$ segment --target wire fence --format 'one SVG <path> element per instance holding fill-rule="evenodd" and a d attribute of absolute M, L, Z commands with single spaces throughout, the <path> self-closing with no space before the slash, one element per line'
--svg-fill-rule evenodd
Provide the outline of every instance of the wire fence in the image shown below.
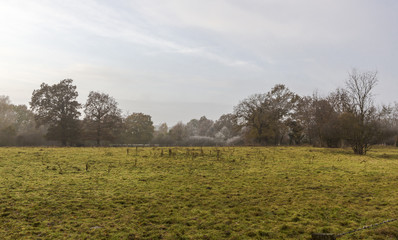
<path fill-rule="evenodd" d="M 396 221 L 398 220 L 398 218 L 394 218 L 396 219 L 392 219 L 386 220 L 382 222 L 377 223 L 361 227 L 361 228 L 356 229 L 345 232 L 339 234 L 325 233 L 313 233 L 312 236 L 312 240 L 334 240 L 336 239 L 344 236 L 350 234 L 364 230 L 376 227 L 381 225 L 384 224 Z"/>

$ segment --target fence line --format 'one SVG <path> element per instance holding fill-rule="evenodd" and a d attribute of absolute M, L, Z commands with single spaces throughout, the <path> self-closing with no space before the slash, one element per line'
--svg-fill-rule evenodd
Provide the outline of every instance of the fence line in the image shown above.
<path fill-rule="evenodd" d="M 349 234 L 360 231 L 371 228 L 387 223 L 397 221 L 398 219 L 398 218 L 394 218 L 396 219 L 385 220 L 385 221 L 373 224 L 372 225 L 364 226 L 361 228 L 360 228 L 346 232 L 339 234 L 336 235 L 336 237 L 339 237 Z"/>
<path fill-rule="evenodd" d="M 387 220 L 377 223 L 370 225 L 364 226 L 360 228 L 345 232 L 339 234 L 323 233 L 313 233 L 312 236 L 312 240 L 334 240 L 345 235 L 350 234 L 367 229 L 368 229 L 384 224 L 396 221 L 398 220 L 398 218 L 393 219 Z"/>

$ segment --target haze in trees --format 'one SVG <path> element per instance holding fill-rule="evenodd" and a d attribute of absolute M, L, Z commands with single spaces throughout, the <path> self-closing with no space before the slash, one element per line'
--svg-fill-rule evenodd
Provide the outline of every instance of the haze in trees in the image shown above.
<path fill-rule="evenodd" d="M 338 88 L 323 98 L 316 93 L 311 96 L 300 96 L 288 89 L 285 85 L 277 84 L 269 92 L 251 95 L 235 106 L 233 113 L 225 114 L 215 121 L 209 119 L 205 116 L 191 120 L 186 124 L 180 122 L 169 128 L 165 122 L 155 130 L 151 116 L 143 113 L 134 113 L 126 117 L 121 117 L 121 112 L 115 99 L 107 94 L 91 91 L 84 107 L 85 116 L 83 120 L 79 119 L 81 105 L 76 101 L 78 94 L 72 80 L 67 78 L 54 85 L 41 84 L 40 89 L 34 90 L 30 103 L 31 111 L 24 105 L 15 106 L 11 103 L 8 97 L 0 96 L 0 145 L 24 145 L 49 144 L 40 137 L 45 133 L 48 140 L 57 141 L 63 145 L 104 145 L 121 143 L 196 146 L 242 145 L 246 144 L 257 145 L 291 145 L 308 144 L 321 147 L 338 147 L 351 146 L 355 154 L 366 154 L 373 144 L 383 144 L 398 145 L 398 103 L 376 107 L 374 103 L 373 91 L 378 81 L 376 71 L 361 72 L 354 69 L 349 73 L 345 88 Z"/>
<path fill-rule="evenodd" d="M 24 105 L 15 105 L 11 103 L 8 96 L 0 96 L 0 146 L 9 146 L 16 145 L 23 146 L 30 145 L 28 146 L 37 145 L 44 145 L 45 142 L 42 136 L 46 130 L 43 128 L 36 128 L 34 116 L 32 112 Z"/>

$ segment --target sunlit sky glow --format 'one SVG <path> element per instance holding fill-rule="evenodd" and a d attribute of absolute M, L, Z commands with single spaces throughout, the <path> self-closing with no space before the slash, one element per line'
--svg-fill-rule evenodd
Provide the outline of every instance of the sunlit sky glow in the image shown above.
<path fill-rule="evenodd" d="M 184 122 L 204 115 L 215 120 L 222 114 L 232 112 L 234 105 L 251 94 L 267 92 L 277 83 L 285 84 L 293 91 L 301 95 L 311 95 L 315 89 L 324 95 L 343 84 L 353 66 L 361 70 L 378 70 L 379 82 L 375 92 L 379 104 L 398 101 L 398 0 L 250 0 L 147 0 L 143 1 L 103 0 L 67 0 L 1 0 L 0 5 L 0 95 L 8 95 L 14 104 L 28 104 L 33 90 L 38 88 L 42 82 L 54 84 L 65 78 L 72 78 L 77 86 L 80 102 L 84 104 L 90 90 L 107 93 L 115 97 L 124 113 L 141 112 L 151 115 L 155 124 L 166 122 L 171 125 L 180 120 Z"/>

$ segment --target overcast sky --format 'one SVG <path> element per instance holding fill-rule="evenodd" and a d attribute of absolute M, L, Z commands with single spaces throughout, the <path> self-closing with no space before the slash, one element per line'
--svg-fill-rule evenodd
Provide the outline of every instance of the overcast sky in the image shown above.
<path fill-rule="evenodd" d="M 354 67 L 360 70 L 378 70 L 379 83 L 375 91 L 378 103 L 391 103 L 398 100 L 398 0 L 190 0 L 67 0 L 0 0 L 0 95 L 8 95 L 14 104 L 28 104 L 34 89 L 38 89 L 41 83 L 55 84 L 64 79 L 72 77 L 79 93 L 79 101 L 84 104 L 90 90 L 107 93 L 116 98 L 124 113 L 141 112 L 151 115 L 155 125 L 166 121 L 170 126 L 180 120 L 184 122 L 204 115 L 215 120 L 222 114 L 232 112 L 235 105 L 251 94 L 268 92 L 275 84 L 282 83 L 300 95 L 311 95 L 315 89 L 323 95 L 344 84 L 349 71 Z"/>

